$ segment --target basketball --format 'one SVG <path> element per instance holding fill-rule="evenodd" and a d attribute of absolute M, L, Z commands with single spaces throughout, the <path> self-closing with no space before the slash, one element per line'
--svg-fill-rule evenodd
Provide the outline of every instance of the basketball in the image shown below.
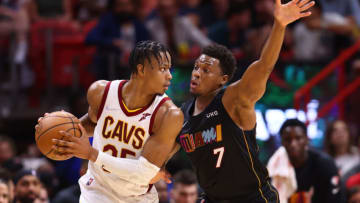
<path fill-rule="evenodd" d="M 80 122 L 80 120 L 70 113 L 62 111 L 59 111 L 50 113 L 44 117 L 38 122 L 38 126 L 36 127 L 35 138 L 36 143 L 38 148 L 41 152 L 43 154 L 47 157 L 53 160 L 67 160 L 62 158 L 58 156 L 56 156 L 55 152 L 52 148 L 53 143 L 52 140 L 54 138 L 62 140 L 66 140 L 65 136 L 60 134 L 59 131 L 63 131 L 68 132 L 74 136 L 81 137 L 81 131 L 78 125 Z"/>

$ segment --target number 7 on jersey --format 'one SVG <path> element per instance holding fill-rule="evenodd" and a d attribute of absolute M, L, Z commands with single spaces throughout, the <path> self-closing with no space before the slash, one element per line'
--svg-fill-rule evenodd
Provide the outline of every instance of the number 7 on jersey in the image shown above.
<path fill-rule="evenodd" d="M 224 152 L 224 147 L 219 147 L 221 148 L 217 148 L 213 150 L 213 154 L 215 155 L 219 154 L 218 157 L 217 163 L 216 164 L 216 168 L 220 168 L 221 166 L 221 164 Z"/>

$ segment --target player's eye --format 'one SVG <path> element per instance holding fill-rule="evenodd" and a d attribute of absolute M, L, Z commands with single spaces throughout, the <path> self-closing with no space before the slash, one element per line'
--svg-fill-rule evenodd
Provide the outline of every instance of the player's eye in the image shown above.
<path fill-rule="evenodd" d="M 194 70 L 198 70 L 199 68 L 198 64 L 197 66 L 196 64 L 194 67 Z"/>
<path fill-rule="evenodd" d="M 161 68 L 160 70 L 161 72 L 165 72 L 166 69 L 165 68 Z"/>

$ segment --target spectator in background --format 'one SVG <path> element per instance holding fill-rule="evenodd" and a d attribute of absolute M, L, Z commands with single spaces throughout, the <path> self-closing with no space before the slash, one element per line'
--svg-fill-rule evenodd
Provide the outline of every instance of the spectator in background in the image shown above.
<path fill-rule="evenodd" d="M 198 187 L 196 175 L 190 170 L 183 170 L 175 174 L 174 178 L 173 187 L 171 191 L 171 203 L 195 203 L 198 197 Z"/>
<path fill-rule="evenodd" d="M 354 29 L 357 26 L 349 20 L 345 20 L 341 22 L 337 22 L 337 20 L 327 17 L 322 10 L 321 4 L 318 4 L 312 8 L 312 16 L 297 24 L 294 29 L 295 47 L 295 59 L 302 61 L 314 62 L 315 61 L 322 61 L 320 62 L 328 61 L 334 54 L 334 39 L 335 35 L 350 38 Z"/>
<path fill-rule="evenodd" d="M 20 158 L 16 157 L 17 151 L 16 146 L 13 139 L 12 138 L 5 135 L 0 135 L 0 166 L 5 169 L 10 175 L 10 177 L 13 177 L 17 172 L 23 168 L 22 162 Z"/>
<path fill-rule="evenodd" d="M 158 9 L 158 15 L 152 19 L 147 22 L 147 27 L 151 34 L 152 39 L 168 46 L 170 50 L 174 55 L 178 57 L 182 57 L 186 58 L 187 53 L 191 52 L 190 50 L 196 46 L 204 47 L 210 44 L 211 42 L 187 17 L 178 15 L 178 10 L 177 5 L 175 0 L 159 0 Z M 190 54 L 190 60 L 198 56 L 195 54 Z M 200 50 L 196 53 L 199 54 Z"/>
<path fill-rule="evenodd" d="M 148 40 L 149 36 L 148 32 L 143 23 L 139 22 L 134 16 L 134 12 L 135 6 L 132 0 L 110 0 L 107 7 L 108 12 L 101 17 L 97 25 L 91 30 L 86 38 L 86 44 L 97 46 L 97 52 L 95 55 L 95 74 L 97 79 L 111 79 L 108 75 L 112 73 L 107 69 L 110 67 L 119 67 L 118 78 L 127 79 L 130 75 L 130 71 L 127 67 L 128 58 L 131 50 L 134 48 L 136 43 L 140 41 Z M 114 75 L 110 76 L 114 78 Z"/>
<path fill-rule="evenodd" d="M 200 28 L 202 27 L 200 15 L 200 8 L 201 0 L 180 0 L 180 5 L 179 14 L 182 15 L 186 16 L 196 27 Z"/>
<path fill-rule="evenodd" d="M 347 203 L 360 203 L 360 186 L 356 186 L 350 189 L 349 190 L 347 196 Z"/>
<path fill-rule="evenodd" d="M 250 58 L 258 58 L 258 56 L 260 56 L 262 49 L 263 45 L 265 44 L 266 40 L 270 33 L 272 26 L 273 21 L 274 1 L 272 0 L 256 0 L 252 3 L 254 4 L 254 8 L 252 20 L 252 28 L 254 28 L 249 31 L 249 36 L 248 38 L 250 50 L 249 49 L 250 54 Z M 286 39 L 284 42 L 284 48 L 286 45 Z M 286 32 L 286 35 L 291 29 L 287 29 L 290 30 Z"/>
<path fill-rule="evenodd" d="M 33 202 L 38 198 L 41 188 L 41 183 L 35 171 L 33 170 L 24 170 L 17 173 L 14 178 L 15 188 L 15 198 L 14 203 L 26 203 Z"/>
<path fill-rule="evenodd" d="M 346 123 L 340 120 L 336 120 L 328 126 L 325 133 L 324 146 L 325 150 L 330 156 L 334 158 L 336 164 L 339 171 L 340 175 L 343 175 L 360 162 L 360 156 L 359 151 L 357 147 L 353 146 L 352 139 L 349 129 Z"/>
<path fill-rule="evenodd" d="M 79 201 L 80 193 L 81 193 L 79 184 L 75 184 L 58 192 L 52 202 L 53 203 L 78 203 Z M 83 160 L 82 163 L 79 173 L 80 173 L 80 176 L 82 176 L 86 173 L 88 165 L 88 160 Z"/>
<path fill-rule="evenodd" d="M 8 192 L 8 202 L 13 202 L 14 196 L 14 184 L 12 180 L 12 178 L 9 172 L 2 168 L 0 168 L 0 182 L 4 182 L 7 186 Z M 4 190 L 0 190 L 3 191 L 2 196 L 4 196 Z"/>
<path fill-rule="evenodd" d="M 77 0 L 75 4 L 74 5 L 74 19 L 78 20 L 82 23 L 97 19 L 98 19 L 98 17 L 106 11 L 107 1 L 108 0 L 91 0 L 93 1 L 85 0 Z"/>
<path fill-rule="evenodd" d="M 10 203 L 10 188 L 8 186 L 7 181 L 0 179 L 0 203 Z"/>
<path fill-rule="evenodd" d="M 28 8 L 30 16 L 31 21 L 33 22 L 50 20 L 67 21 L 71 21 L 73 18 L 72 8 L 72 4 L 71 0 L 50 0 L 52 1 L 46 0 L 29 0 Z"/>
<path fill-rule="evenodd" d="M 26 8 L 26 0 L 11 0 L 13 1 L 0 0 L 0 38 L 4 38 L 9 37 L 14 34 L 15 38 L 15 47 L 14 51 L 12 58 L 10 63 L 14 63 L 16 65 L 21 67 L 21 78 L 20 83 L 22 87 L 29 87 L 32 83 L 32 73 L 26 65 L 26 59 L 28 48 L 28 42 L 27 42 L 29 27 L 29 17 Z M 1 57 L 5 56 L 0 56 Z"/>
<path fill-rule="evenodd" d="M 13 140 L 9 137 L 5 135 L 0 135 L 0 164 L 3 164 L 4 162 L 14 158 L 16 154 L 16 148 Z"/>
<path fill-rule="evenodd" d="M 154 186 L 155 186 L 158 193 L 159 199 L 159 203 L 169 203 L 169 197 L 167 185 L 165 181 L 161 180 L 154 184 Z"/>
<path fill-rule="evenodd" d="M 280 197 L 288 198 L 289 202 L 299 202 L 303 203 L 307 202 L 318 203 L 339 203 L 341 200 L 340 181 L 334 161 L 326 154 L 309 147 L 309 140 L 308 140 L 306 127 L 304 123 L 296 119 L 289 119 L 283 123 L 280 129 L 281 140 L 283 147 L 285 148 L 284 153 L 279 153 L 283 148 L 279 148 L 277 152 L 270 159 L 268 167 L 270 176 L 275 187 L 278 189 Z M 281 164 L 279 163 L 284 160 L 289 159 Z M 270 164 L 274 158 L 274 164 Z M 288 184 L 284 188 L 283 184 Z M 296 177 L 296 181 L 292 180 Z M 291 187 L 292 191 L 288 189 Z"/>
<path fill-rule="evenodd" d="M 354 20 L 359 27 L 360 25 L 360 5 L 358 0 L 318 0 L 322 6 L 325 18 L 330 18 L 339 22 L 346 20 L 345 18 Z"/>
<path fill-rule="evenodd" d="M 311 10 L 312 14 L 309 18 L 307 18 L 295 25 L 293 33 L 294 39 L 295 45 L 294 43 L 295 59 L 298 61 L 314 62 L 318 61 L 322 62 L 330 58 L 333 54 L 333 42 L 331 33 L 327 32 L 323 29 L 324 27 L 324 22 L 322 18 L 322 13 L 320 5 L 316 4 Z"/>
<path fill-rule="evenodd" d="M 208 37 L 213 41 L 217 43 L 221 44 L 225 46 L 233 51 L 235 50 L 239 51 L 243 53 L 247 40 L 247 31 L 251 23 L 251 11 L 248 3 L 235 3 L 230 5 L 231 6 L 228 12 L 226 21 L 222 21 L 212 26 L 208 30 Z M 241 55 L 236 58 L 242 57 Z"/>
<path fill-rule="evenodd" d="M 255 0 L 253 3 L 254 7 L 253 18 L 252 24 L 253 23 L 252 27 L 257 28 L 262 27 L 266 25 L 271 26 L 271 25 L 273 21 L 274 1 L 270 0 Z"/>
<path fill-rule="evenodd" d="M 34 203 L 49 203 L 49 199 L 47 190 L 43 187 L 41 187 L 38 198 L 36 199 L 35 199 Z"/>
<path fill-rule="evenodd" d="M 226 15 L 229 8 L 230 1 L 228 0 L 211 0 L 210 2 L 201 7 L 199 13 L 200 17 L 201 25 L 207 28 L 220 21 L 225 20 L 226 20 Z"/>
<path fill-rule="evenodd" d="M 36 170 L 41 166 L 49 163 L 47 160 L 41 153 L 37 147 L 38 146 L 34 143 L 33 143 L 29 145 L 28 145 L 25 153 L 21 155 L 22 162 L 24 169 L 32 170 Z"/>

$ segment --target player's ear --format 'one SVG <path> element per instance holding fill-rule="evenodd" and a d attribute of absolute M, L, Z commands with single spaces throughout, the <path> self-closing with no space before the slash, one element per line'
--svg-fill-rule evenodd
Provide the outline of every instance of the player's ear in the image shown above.
<path fill-rule="evenodd" d="M 229 77 L 228 75 L 223 75 L 221 79 L 221 84 L 222 86 L 226 85 L 227 81 L 228 83 Z"/>
<path fill-rule="evenodd" d="M 145 69 L 144 65 L 140 64 L 138 64 L 136 68 L 137 68 L 137 73 L 139 76 L 143 76 L 145 74 L 145 70 L 143 69 Z"/>

